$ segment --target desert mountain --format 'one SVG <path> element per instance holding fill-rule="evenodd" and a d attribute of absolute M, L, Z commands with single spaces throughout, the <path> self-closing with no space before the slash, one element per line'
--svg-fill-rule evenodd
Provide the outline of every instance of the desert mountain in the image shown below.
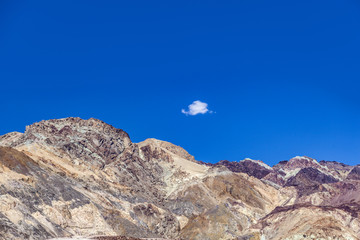
<path fill-rule="evenodd" d="M 308 157 L 296 157 L 271 167 L 260 161 L 247 159 L 237 162 L 221 161 L 215 164 L 207 164 L 198 161 L 184 149 L 171 143 L 149 138 L 141 143 L 133 143 L 126 132 L 96 119 L 65 118 L 38 122 L 27 127 L 24 133 L 13 132 L 0 136 L 0 239 L 42 239 L 84 237 L 81 239 L 199 239 L 203 240 L 238 239 L 360 239 L 360 167 L 347 165 L 336 162 L 318 161 Z"/>

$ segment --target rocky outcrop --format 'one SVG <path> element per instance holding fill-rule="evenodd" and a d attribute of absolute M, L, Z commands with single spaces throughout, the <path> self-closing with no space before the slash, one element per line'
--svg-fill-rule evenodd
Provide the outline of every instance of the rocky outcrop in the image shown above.
<path fill-rule="evenodd" d="M 360 222 L 357 216 L 359 209 L 351 209 L 346 207 L 318 206 L 300 204 L 284 207 L 278 207 L 265 217 L 260 220 L 258 224 L 254 225 L 253 232 L 266 236 L 266 239 L 272 239 L 276 240 L 281 239 L 339 239 L 343 240 L 350 239 L 359 239 Z"/>
<path fill-rule="evenodd" d="M 173 144 L 168 142 L 159 140 L 152 138 L 146 140 L 140 144 L 145 145 L 156 145 L 161 148 L 167 150 L 175 155 L 192 162 L 197 162 L 194 157 L 195 156 L 190 155 L 187 151 L 179 146 Z"/>
<path fill-rule="evenodd" d="M 359 222 L 360 184 L 358 167 L 352 167 L 334 162 L 320 162 L 308 157 L 297 157 L 280 163 L 271 168 L 261 161 L 248 159 L 237 162 L 223 161 L 213 164 L 199 162 L 185 150 L 171 143 L 154 139 L 148 139 L 139 143 L 133 143 L 126 132 L 96 119 L 66 118 L 39 122 L 28 126 L 24 133 L 10 133 L 0 137 L 0 239 L 33 239 L 70 238 L 81 235 L 85 239 L 251 239 L 276 239 L 321 238 L 326 236 L 343 237 L 347 239 L 357 239 L 360 234 Z"/>
<path fill-rule="evenodd" d="M 289 178 L 286 183 L 285 186 L 301 186 L 305 187 L 309 186 L 318 185 L 337 182 L 338 180 L 331 176 L 325 174 L 319 171 L 318 169 L 308 167 L 300 170 L 296 175 Z"/>
<path fill-rule="evenodd" d="M 347 178 L 347 179 L 352 180 L 360 180 L 360 166 L 356 166 L 348 173 Z"/>
<path fill-rule="evenodd" d="M 225 160 L 223 160 L 215 164 L 215 166 L 223 166 L 227 167 L 230 171 L 234 172 L 238 172 L 245 173 L 251 176 L 253 176 L 259 179 L 260 179 L 266 176 L 273 171 L 269 166 L 258 160 L 246 159 L 243 160 L 238 162 L 232 162 Z"/>
<path fill-rule="evenodd" d="M 26 127 L 25 133 L 12 142 L 7 144 L 8 145 L 13 147 L 37 143 L 43 145 L 52 147 L 61 153 L 65 153 L 72 159 L 80 159 L 85 162 L 94 166 L 102 167 L 106 164 L 112 163 L 121 157 L 125 149 L 131 146 L 131 142 L 127 133 L 120 129 L 117 129 L 99 120 L 95 119 L 84 120 L 79 118 L 68 118 L 64 119 L 58 119 L 38 122 Z"/>
<path fill-rule="evenodd" d="M 352 167 L 343 163 L 338 162 L 334 161 L 329 161 L 321 160 L 319 163 L 324 166 L 325 166 L 330 169 L 341 171 L 348 171 L 352 169 Z"/>
<path fill-rule="evenodd" d="M 3 146 L 9 146 L 15 142 L 21 137 L 23 136 L 23 133 L 17 132 L 13 132 L 0 136 L 0 145 Z"/>

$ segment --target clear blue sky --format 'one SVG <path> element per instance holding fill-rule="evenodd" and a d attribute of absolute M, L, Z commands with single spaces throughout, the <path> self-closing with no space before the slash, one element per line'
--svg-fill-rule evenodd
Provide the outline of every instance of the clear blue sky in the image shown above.
<path fill-rule="evenodd" d="M 233 161 L 248 157 L 262 160 L 270 165 L 297 155 L 305 155 L 319 159 L 342 161 L 349 164 L 360 164 L 360 2 L 356 0 L 283 1 L 253 0 L 227 1 L 120 1 L 67 1 L 32 1 L 0 0 L 0 74 L 1 84 L 0 105 L 1 109 L 0 135 L 12 131 L 24 131 L 25 126 L 40 120 L 73 116 L 85 118 L 95 117 L 127 131 L 135 143 L 151 137 L 169 141 L 185 148 L 199 160 L 214 162 L 224 159 Z M 186 115 L 180 111 L 196 100 L 208 103 L 208 108 L 214 112 L 194 116 Z"/>

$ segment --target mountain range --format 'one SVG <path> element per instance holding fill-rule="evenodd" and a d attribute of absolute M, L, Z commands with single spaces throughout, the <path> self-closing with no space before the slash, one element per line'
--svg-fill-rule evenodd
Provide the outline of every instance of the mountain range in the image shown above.
<path fill-rule="evenodd" d="M 298 156 L 286 161 L 282 161 L 272 167 L 259 160 L 246 159 L 234 162 L 223 160 L 213 164 L 198 161 L 184 149 L 171 143 L 154 139 L 148 139 L 139 143 L 132 142 L 126 132 L 94 118 L 86 120 L 71 117 L 43 121 L 27 126 L 24 133 L 13 132 L 0 136 L 0 239 L 118 239 L 192 239 L 207 240 L 230 239 L 246 240 L 309 239 L 360 239 L 360 165 L 352 166 L 332 161 L 320 161 L 304 156 Z"/>

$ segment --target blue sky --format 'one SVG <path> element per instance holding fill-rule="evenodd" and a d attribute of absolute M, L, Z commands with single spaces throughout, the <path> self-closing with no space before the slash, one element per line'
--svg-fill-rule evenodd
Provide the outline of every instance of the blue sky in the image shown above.
<path fill-rule="evenodd" d="M 0 105 L 1 109 L 0 135 L 12 131 L 24 131 L 25 126 L 40 120 L 73 116 L 85 118 L 95 117 L 126 131 L 136 143 L 150 137 L 169 141 L 185 148 L 199 160 L 214 162 L 224 159 L 234 161 L 248 157 L 262 160 L 271 165 L 298 155 L 306 155 L 321 160 L 341 161 L 350 164 L 360 164 L 360 2 L 356 0 L 298 1 L 260 1 L 256 0 L 228 1 L 58 1 L 31 1 L 1 0 L 0 5 L 0 74 L 1 84 Z M 206 103 L 210 113 L 191 115 L 187 106 L 197 100 Z"/>

